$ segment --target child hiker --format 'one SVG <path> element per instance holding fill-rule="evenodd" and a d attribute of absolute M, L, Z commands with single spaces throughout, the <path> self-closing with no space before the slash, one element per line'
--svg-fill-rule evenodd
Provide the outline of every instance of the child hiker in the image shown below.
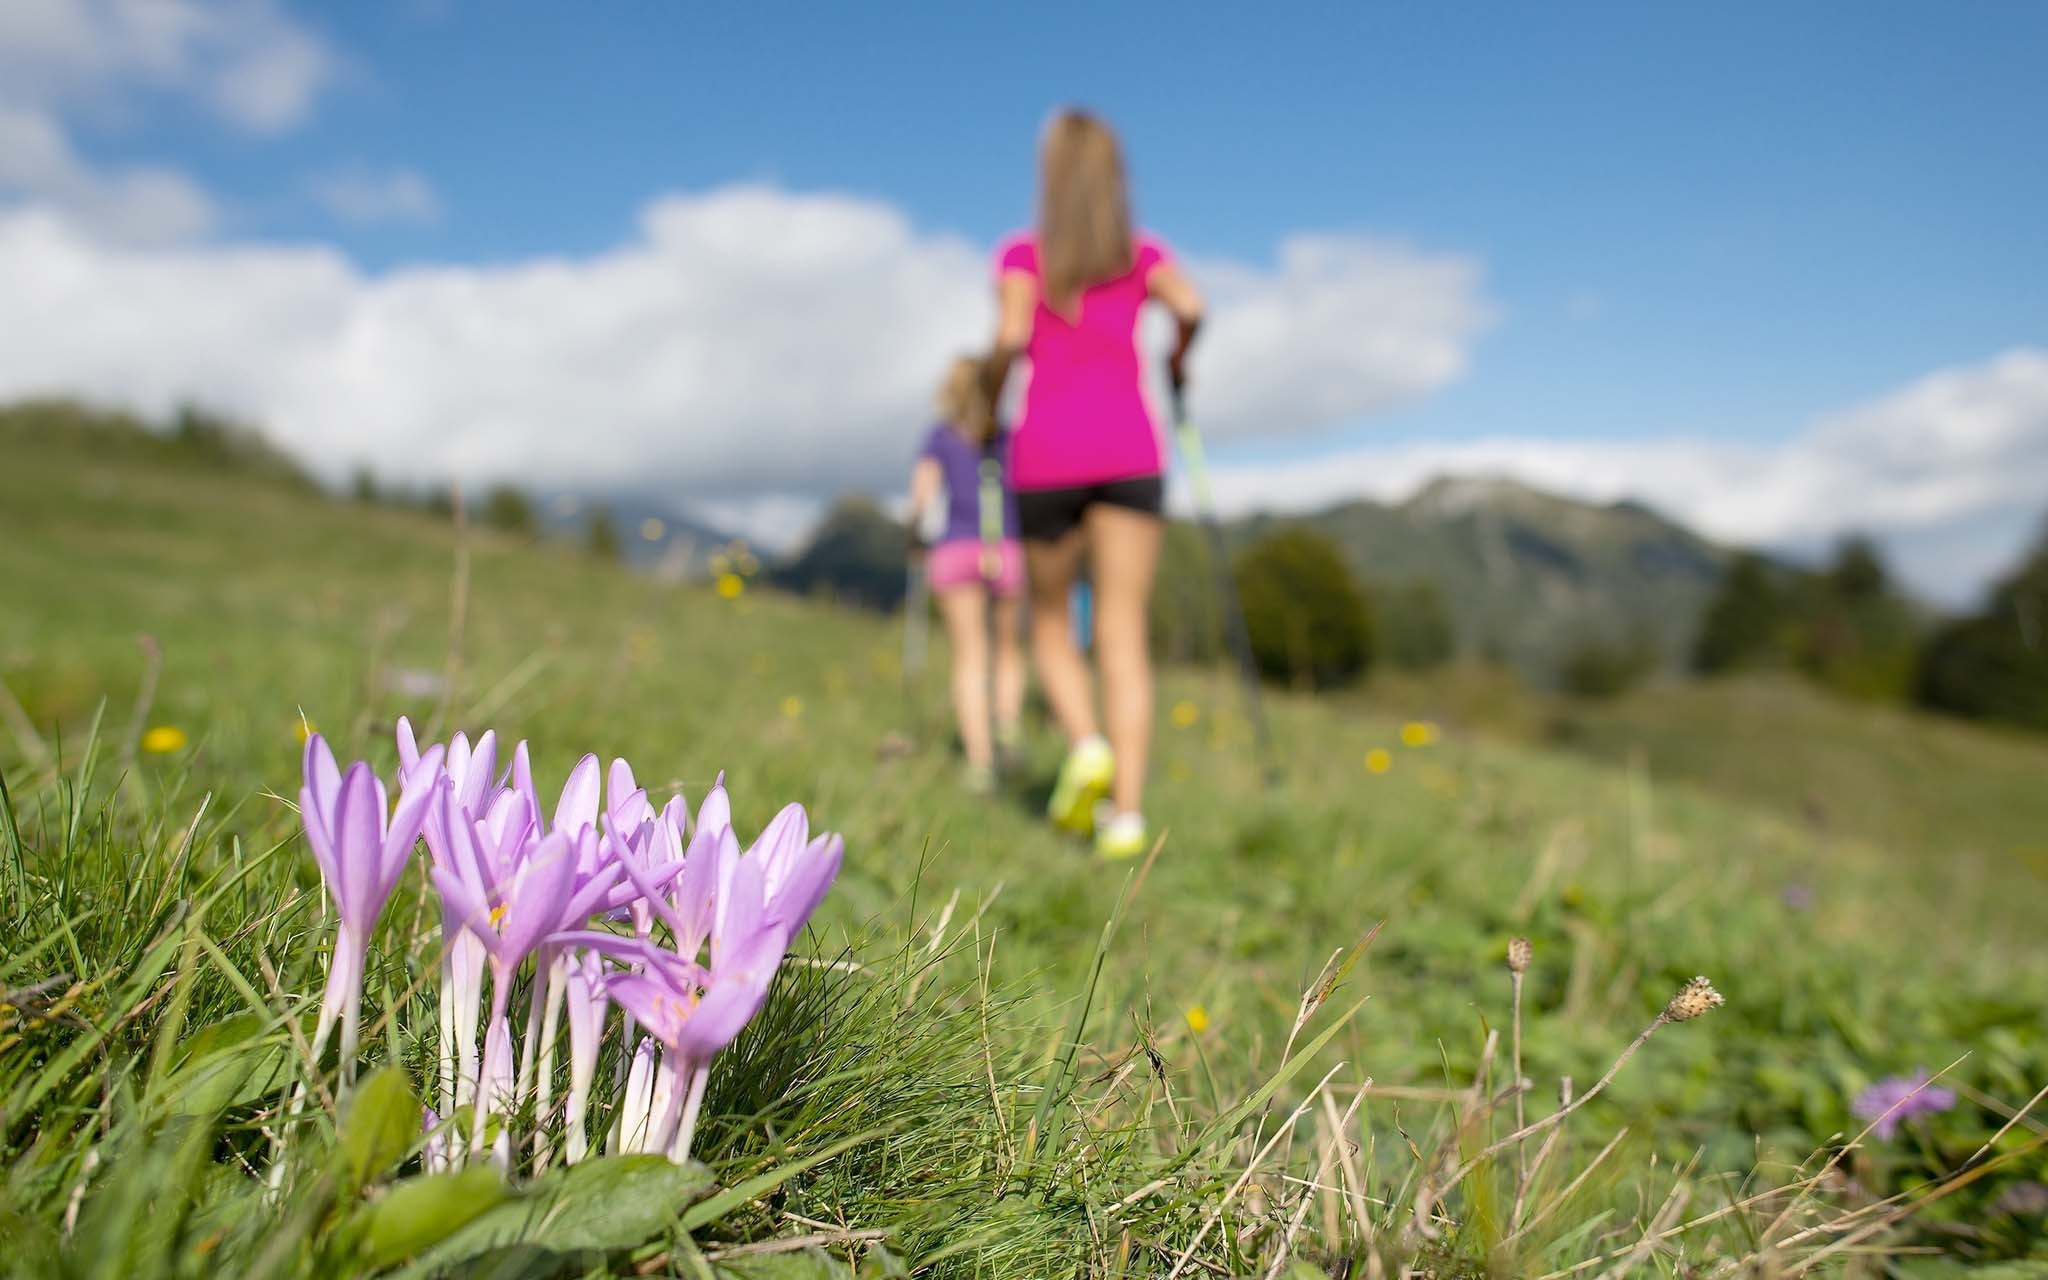
<path fill-rule="evenodd" d="M 970 790 L 983 794 L 993 791 L 998 749 L 1008 756 L 1018 743 L 1025 674 L 1018 617 L 1024 579 L 1015 496 L 1006 477 L 1009 434 L 998 427 L 981 360 L 963 356 L 953 363 L 937 398 L 941 421 L 930 430 L 911 476 L 910 517 L 913 530 L 943 501 L 946 522 L 927 556 L 926 576 L 943 617 L 950 646 L 952 699 L 966 762 L 965 781 Z"/>
<path fill-rule="evenodd" d="M 1142 385 L 1136 329 L 1145 302 L 1161 302 L 1179 323 L 1168 371 L 1177 386 L 1203 311 L 1201 298 L 1158 241 L 1133 229 L 1120 150 L 1109 127 L 1086 113 L 1066 110 L 1052 121 L 1042 143 L 1038 227 L 1005 243 L 998 257 L 998 327 L 989 365 L 989 400 L 996 404 L 1009 367 L 1018 355 L 1029 356 L 1030 376 L 1011 452 L 1030 589 L 1032 649 L 1042 687 L 1070 746 L 1048 807 L 1055 824 L 1093 838 L 1105 857 L 1132 857 L 1148 847 L 1141 801 L 1155 705 L 1147 639 L 1148 608 L 1163 534 L 1161 438 Z M 1090 576 L 1094 655 L 1102 682 L 1103 721 L 1098 724 L 1088 661 L 1076 644 L 1068 598 L 1085 560 Z"/>

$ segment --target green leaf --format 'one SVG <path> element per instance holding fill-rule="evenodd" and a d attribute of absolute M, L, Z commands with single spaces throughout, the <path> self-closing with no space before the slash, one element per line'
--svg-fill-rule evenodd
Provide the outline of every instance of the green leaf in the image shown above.
<path fill-rule="evenodd" d="M 341 1122 L 341 1147 L 351 1184 L 360 1187 L 387 1171 L 409 1152 L 420 1132 L 421 1107 L 403 1071 L 394 1067 L 383 1067 L 366 1077 L 355 1089 Z"/>
<path fill-rule="evenodd" d="M 398 1182 L 374 1203 L 364 1207 L 357 1215 L 363 1232 L 360 1260 L 364 1269 L 381 1269 L 412 1257 L 437 1244 L 504 1200 L 509 1195 L 496 1169 L 479 1166 L 452 1173 L 427 1175 Z"/>
<path fill-rule="evenodd" d="M 406 1274 L 425 1274 L 511 1246 L 528 1245 L 559 1253 L 624 1250 L 640 1245 L 675 1227 L 687 1206 L 714 1185 L 711 1173 L 700 1164 L 679 1166 L 657 1155 L 631 1155 L 590 1160 L 546 1175 L 523 1193 L 510 1197 L 481 1213 L 418 1257 Z"/>
<path fill-rule="evenodd" d="M 166 1109 L 172 1115 L 214 1115 L 284 1090 L 291 1082 L 295 1059 L 290 1043 L 282 1038 L 257 1039 L 267 1024 L 253 1015 L 242 1015 L 201 1029 L 184 1047 L 164 1091 Z"/>

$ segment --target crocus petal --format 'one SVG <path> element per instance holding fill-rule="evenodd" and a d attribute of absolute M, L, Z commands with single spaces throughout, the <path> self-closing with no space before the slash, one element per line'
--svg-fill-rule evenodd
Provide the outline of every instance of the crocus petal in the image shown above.
<path fill-rule="evenodd" d="M 606 995 L 629 1013 L 663 1044 L 674 1046 L 689 1014 L 686 996 L 660 979 L 646 974 L 621 973 L 607 976 L 603 984 Z"/>
<path fill-rule="evenodd" d="M 729 800 L 723 785 L 724 775 L 721 771 L 712 789 L 707 794 L 698 812 L 697 827 L 700 832 L 707 828 L 731 827 L 731 813 Z"/>
<path fill-rule="evenodd" d="M 554 813 L 553 830 L 573 833 L 596 824 L 599 805 L 599 763 L 595 754 L 588 754 L 581 759 L 572 771 L 563 789 Z"/>
<path fill-rule="evenodd" d="M 370 934 L 382 902 L 374 896 L 384 826 L 383 788 L 368 764 L 358 761 L 345 772 L 336 802 L 333 829 L 337 876 L 336 905 L 342 919 L 366 939 Z"/>
<path fill-rule="evenodd" d="M 729 880 L 722 890 L 711 940 L 711 960 L 714 973 L 721 968 L 721 955 L 736 942 L 760 932 L 766 919 L 765 869 L 760 859 L 748 857 L 731 860 Z"/>
<path fill-rule="evenodd" d="M 561 925 L 579 925 L 587 922 L 609 898 L 623 871 L 621 863 L 613 862 L 590 877 L 581 885 L 575 888 L 561 917 Z"/>
<path fill-rule="evenodd" d="M 388 897 L 421 834 L 429 808 L 437 799 L 445 778 L 441 770 L 442 748 L 437 745 L 430 748 L 403 780 L 400 799 L 387 830 L 381 852 L 379 880 L 381 896 Z"/>
<path fill-rule="evenodd" d="M 793 864 L 767 909 L 769 920 L 793 936 L 801 931 L 835 880 L 843 860 L 844 842 L 838 834 L 829 834 L 813 842 Z"/>
<path fill-rule="evenodd" d="M 418 762 L 420 755 L 414 731 L 407 717 L 400 716 L 396 725 L 396 743 L 401 765 L 404 770 L 409 772 Z"/>
<path fill-rule="evenodd" d="M 303 786 L 299 793 L 302 822 L 322 878 L 323 887 L 332 895 L 338 895 L 340 874 L 330 832 L 326 824 L 319 819 L 319 803 L 311 789 Z"/>
<path fill-rule="evenodd" d="M 532 802 L 536 815 L 540 811 L 539 794 L 533 780 L 527 743 L 523 739 L 515 746 L 509 768 L 509 773 L 512 787 L 526 796 Z"/>
<path fill-rule="evenodd" d="M 463 783 L 466 803 L 475 811 L 481 811 L 486 807 L 494 786 L 496 765 L 496 732 L 488 729 L 478 739 L 471 753 Z"/>
<path fill-rule="evenodd" d="M 341 779 L 332 751 L 322 736 L 316 733 L 307 735 L 303 757 L 304 788 L 312 797 L 313 820 L 325 828 L 332 829 L 335 804 L 339 792 Z M 302 803 L 302 814 L 306 806 Z"/>
<path fill-rule="evenodd" d="M 762 831 L 748 851 L 748 857 L 765 857 L 768 861 L 767 873 L 770 892 L 779 882 L 781 872 L 787 863 L 802 852 L 809 840 L 807 813 L 801 804 L 792 803 L 783 807 Z"/>
<path fill-rule="evenodd" d="M 531 953 L 543 937 L 559 931 L 563 923 L 563 913 L 575 868 L 570 842 L 558 830 L 543 840 L 517 874 L 505 896 L 506 910 L 500 929 L 499 963 L 509 966 Z"/>

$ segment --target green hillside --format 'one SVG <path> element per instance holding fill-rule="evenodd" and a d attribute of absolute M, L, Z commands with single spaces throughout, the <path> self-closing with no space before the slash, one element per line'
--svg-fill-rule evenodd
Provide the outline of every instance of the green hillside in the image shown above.
<path fill-rule="evenodd" d="M 268 468 L 168 446 L 129 427 L 0 412 L 0 769 L 8 794 L 0 936 L 0 1231 L 32 1274 L 119 1243 L 163 1273 L 350 1270 L 333 1206 L 301 1188 L 273 1215 L 253 1173 L 277 1099 L 238 1101 L 217 1140 L 186 1149 L 153 1122 L 179 1037 L 253 1011 L 274 1044 L 319 989 L 319 887 L 293 815 L 302 713 L 350 756 L 391 764 L 394 718 L 530 738 L 544 790 L 584 748 L 633 758 L 649 788 L 701 792 L 725 770 L 743 833 L 793 798 L 847 838 L 848 863 L 812 934 L 814 956 L 764 1020 L 821 1066 L 757 1088 L 748 1057 L 713 1084 L 701 1154 L 730 1196 L 684 1240 L 524 1259 L 577 1274 L 810 1275 L 1122 1275 L 1263 1272 L 1286 1242 L 1298 1278 L 1368 1274 L 1367 1254 L 1452 1275 L 1595 1275 L 1643 1247 L 1657 1272 L 1775 1274 L 1868 1227 L 1813 1275 L 1880 1250 L 1891 1275 L 1942 1276 L 2041 1255 L 2042 1116 L 2023 1115 L 1986 1158 L 1971 1158 L 2048 1079 L 2046 744 L 1744 684 L 1646 693 L 1577 714 L 1460 670 L 1329 700 L 1271 697 L 1285 781 L 1263 791 L 1227 678 L 1198 668 L 1165 673 L 1153 814 L 1166 839 L 1089 975 L 1128 877 L 1049 833 L 1030 810 L 1057 751 L 1042 725 L 1015 795 L 979 802 L 956 787 L 937 670 L 905 694 L 890 621 L 749 588 L 735 599 L 659 582 L 573 552 L 328 499 Z M 1514 1163 L 1483 1160 L 1417 1211 L 1417 1200 L 1514 1123 L 1479 1101 L 1508 1083 L 1505 954 L 1514 935 L 1534 941 L 1523 1020 L 1531 1118 L 1554 1111 L 1561 1076 L 1585 1092 L 1695 973 L 1713 978 L 1727 1006 L 1657 1032 L 1566 1127 L 1516 1231 Z M 1873 1080 L 1955 1062 L 1956 1106 L 1875 1140 L 1805 1190 L 1789 1190 L 1823 1145 L 1864 1128 L 1849 1104 Z M 1623 508 L 1602 566 L 1643 565 L 1643 545 L 1698 567 L 1713 553 Z M 432 958 L 391 928 L 373 952 L 372 1005 L 399 1003 Z M 1380 932 L 1295 1038 L 1296 1014 L 1329 958 Z M 1888 1197 L 1966 1167 L 1978 1171 L 1894 1224 Z M 172 1185 L 192 1187 L 184 1216 L 146 1226 Z M 148 726 L 177 728 L 187 741 L 157 753 L 137 746 Z M 365 1041 L 404 1062 L 433 1051 L 378 1034 Z M 1070 1068 L 1060 1046 L 1079 1008 L 1090 1012 Z M 1366 1089 L 1342 1143 L 1329 1122 Z M 397 899 L 424 913 L 429 890 L 408 880 Z M 186 955 L 157 983 L 147 957 Z M 79 772 L 97 714 L 96 772 Z M 744 1251 L 812 1240 L 813 1254 Z"/>

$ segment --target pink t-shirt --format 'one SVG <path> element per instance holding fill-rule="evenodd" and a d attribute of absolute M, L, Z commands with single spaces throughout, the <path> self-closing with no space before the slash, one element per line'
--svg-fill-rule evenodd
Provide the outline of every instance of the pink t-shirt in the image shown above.
<path fill-rule="evenodd" d="M 1031 365 L 1022 411 L 1012 438 L 1011 477 L 1018 490 L 1039 490 L 1092 485 L 1159 474 L 1163 470 L 1160 438 L 1143 388 L 1136 329 L 1152 269 L 1170 260 L 1164 246 L 1151 236 L 1139 235 L 1131 271 L 1083 290 L 1075 321 L 1054 312 L 1044 301 L 1036 236 L 1027 232 L 1009 239 L 998 252 L 998 273 L 1023 272 L 1041 287 L 1027 350 Z"/>

